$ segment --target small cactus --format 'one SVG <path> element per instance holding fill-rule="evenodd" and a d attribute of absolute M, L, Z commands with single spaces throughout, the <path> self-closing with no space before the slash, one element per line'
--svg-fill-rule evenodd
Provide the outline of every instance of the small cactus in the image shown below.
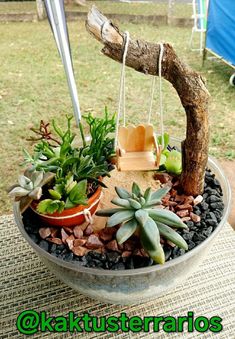
<path fill-rule="evenodd" d="M 119 208 L 98 210 L 96 213 L 97 216 L 108 216 L 107 227 L 112 227 L 117 225 L 121 225 L 116 234 L 117 243 L 122 244 L 138 230 L 138 233 L 143 247 L 152 259 L 157 263 L 164 264 L 165 260 L 165 255 L 160 242 L 160 236 L 170 241 L 179 247 L 188 250 L 187 242 L 174 230 L 170 227 L 179 228 L 187 228 L 187 227 L 176 214 L 168 210 L 156 208 L 156 205 L 161 205 L 161 200 L 167 193 L 171 189 L 168 185 L 153 192 L 148 187 L 143 195 L 139 187 L 136 183 L 133 183 L 131 193 L 124 189 L 119 187 L 115 188 L 118 197 L 114 198 L 111 202 Z"/>

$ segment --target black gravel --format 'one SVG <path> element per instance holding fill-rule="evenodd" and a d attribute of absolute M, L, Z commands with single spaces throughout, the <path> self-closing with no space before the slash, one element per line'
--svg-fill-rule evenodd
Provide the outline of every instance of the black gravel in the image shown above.
<path fill-rule="evenodd" d="M 92 251 L 82 257 L 75 256 L 65 245 L 57 245 L 41 239 L 38 232 L 41 224 L 28 209 L 23 216 L 23 220 L 25 229 L 29 236 L 39 247 L 60 259 L 87 267 L 112 270 L 118 270 L 140 268 L 154 265 L 152 258 L 135 255 L 123 258 L 119 252 L 111 251 L 104 254 Z M 220 185 L 214 174 L 210 170 L 206 170 L 203 198 L 204 198 L 202 202 L 193 208 L 193 213 L 201 216 L 201 221 L 197 223 L 190 221 L 186 222 L 188 229 L 178 231 L 188 244 L 188 250 L 189 251 L 196 247 L 208 237 L 209 237 L 218 225 L 222 217 L 224 207 L 222 190 Z M 183 255 L 186 251 L 177 247 L 172 248 L 169 244 L 164 244 L 163 248 L 165 253 L 166 261 L 168 261 Z"/>

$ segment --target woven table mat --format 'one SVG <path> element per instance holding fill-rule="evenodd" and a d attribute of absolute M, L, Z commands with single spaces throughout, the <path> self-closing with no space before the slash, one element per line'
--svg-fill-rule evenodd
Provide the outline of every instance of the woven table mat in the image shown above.
<path fill-rule="evenodd" d="M 33 309 L 37 311 L 47 311 L 49 316 L 67 315 L 69 311 L 73 311 L 80 317 L 86 312 L 93 316 L 108 316 L 112 315 L 119 316 L 121 312 L 126 312 L 127 316 L 137 316 L 141 317 L 152 316 L 187 316 L 187 311 L 194 311 L 195 317 L 200 316 L 212 317 L 217 315 L 222 318 L 223 331 L 215 335 L 211 332 L 201 333 L 197 332 L 168 334 L 162 330 L 157 333 L 104 333 L 75 334 L 43 333 L 35 334 L 33 338 L 47 337 L 52 338 L 72 338 L 76 337 L 89 338 L 108 338 L 112 337 L 123 338 L 140 338 L 144 337 L 151 338 L 222 338 L 231 339 L 235 338 L 235 234 L 231 227 L 227 224 L 217 237 L 209 254 L 196 273 L 180 286 L 163 296 L 144 304 L 132 306 L 120 306 L 101 303 L 83 296 L 61 282 L 51 273 L 47 269 L 23 238 L 13 220 L 13 215 L 0 216 L 1 266 L 0 277 L 1 281 L 0 302 L 0 338 L 20 338 L 25 337 L 16 330 L 16 319 L 20 312 L 29 309 Z"/>

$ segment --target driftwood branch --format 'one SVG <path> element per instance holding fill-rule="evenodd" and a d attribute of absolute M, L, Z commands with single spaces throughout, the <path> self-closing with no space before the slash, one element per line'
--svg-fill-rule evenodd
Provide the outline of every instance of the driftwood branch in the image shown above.
<path fill-rule="evenodd" d="M 178 94 L 186 113 L 187 119 L 186 138 L 182 143 L 183 170 L 181 177 L 181 182 L 186 194 L 197 195 L 202 193 L 203 189 L 205 168 L 208 160 L 208 145 L 209 141 L 208 124 L 208 108 L 209 94 L 200 75 L 193 71 L 178 58 L 172 46 L 168 43 L 164 43 L 164 51 L 162 63 L 162 76 L 173 85 Z M 102 53 L 116 61 L 122 62 L 124 46 L 124 35 L 114 24 L 98 11 L 97 7 L 93 7 L 88 14 L 86 25 L 87 30 L 99 41 L 104 45 Z M 160 45 L 147 42 L 143 40 L 134 40 L 130 39 L 126 61 L 126 65 L 133 68 L 137 71 L 147 74 L 158 76 L 158 62 L 160 50 Z"/>

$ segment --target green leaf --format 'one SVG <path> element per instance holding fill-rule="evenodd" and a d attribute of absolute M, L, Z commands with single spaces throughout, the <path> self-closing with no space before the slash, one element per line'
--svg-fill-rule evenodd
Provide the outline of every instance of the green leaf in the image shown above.
<path fill-rule="evenodd" d="M 112 227 L 116 225 L 120 224 L 129 220 L 133 218 L 134 216 L 134 211 L 130 210 L 125 210 L 118 212 L 114 214 L 108 219 L 107 224 L 108 227 Z"/>
<path fill-rule="evenodd" d="M 175 150 L 172 150 L 168 156 L 165 162 L 165 165 L 167 172 L 179 175 L 182 171 L 182 160 L 181 153 Z"/>
<path fill-rule="evenodd" d="M 149 215 L 154 221 L 158 222 L 177 228 L 183 228 L 187 229 L 187 225 L 183 223 L 181 219 L 174 213 L 168 210 L 162 209 L 149 209 L 148 211 Z"/>
<path fill-rule="evenodd" d="M 145 210 L 141 209 L 137 210 L 135 213 L 135 217 L 139 224 L 144 225 L 148 218 L 148 214 Z"/>
<path fill-rule="evenodd" d="M 87 195 L 86 196 L 87 184 L 87 180 L 82 180 L 73 187 L 69 194 L 69 200 L 73 203 L 77 205 L 86 203 Z"/>
<path fill-rule="evenodd" d="M 170 227 L 159 222 L 156 222 L 158 228 L 160 233 L 165 239 L 169 240 L 176 245 L 181 248 L 188 250 L 188 246 L 186 242 L 181 236 L 181 235 L 171 228 Z"/>
<path fill-rule="evenodd" d="M 151 196 L 151 187 L 148 187 L 144 193 L 144 198 L 146 202 L 147 204 L 149 200 L 150 200 Z"/>
<path fill-rule="evenodd" d="M 120 206 L 126 208 L 130 208 L 130 202 L 128 200 L 119 198 L 115 197 L 117 198 L 113 198 L 111 201 L 112 203 L 118 206 Z"/>
<path fill-rule="evenodd" d="M 131 207 L 137 210 L 142 208 L 141 204 L 137 201 L 134 199 L 129 198 L 128 200 L 130 204 Z"/>
<path fill-rule="evenodd" d="M 166 149 L 169 144 L 169 139 L 170 141 L 169 135 L 168 133 L 164 133 L 163 137 L 164 145 L 164 150 Z M 157 138 L 158 142 L 159 145 L 163 145 L 162 138 L 162 136 L 160 136 Z"/>
<path fill-rule="evenodd" d="M 50 204 L 53 200 L 51 199 L 45 199 L 41 201 L 40 202 L 37 206 L 37 209 L 36 209 L 38 213 L 45 214 L 47 213 L 47 209 Z"/>
<path fill-rule="evenodd" d="M 169 186 L 165 186 L 157 190 L 151 194 L 151 200 L 160 200 L 170 191 L 171 187 Z"/>
<path fill-rule="evenodd" d="M 160 236 L 159 231 L 155 222 L 149 217 L 148 217 L 145 223 L 141 225 L 140 230 L 140 232 L 141 242 L 144 248 L 152 258 L 155 262 L 162 264 L 165 262 L 165 256 L 164 252 L 160 243 Z"/>
<path fill-rule="evenodd" d="M 98 210 L 96 213 L 97 216 L 105 217 L 109 217 L 118 212 L 123 211 L 123 208 L 115 208 L 111 209 L 106 209 Z"/>
<path fill-rule="evenodd" d="M 118 230 L 116 234 L 116 238 L 118 243 L 120 244 L 124 243 L 127 239 L 133 235 L 137 228 L 137 222 L 135 219 L 131 219 L 122 225 Z"/>
<path fill-rule="evenodd" d="M 51 202 L 47 207 L 47 212 L 48 214 L 52 214 L 56 212 L 58 210 L 59 206 L 56 200 L 52 201 Z"/>
<path fill-rule="evenodd" d="M 161 200 L 156 200 L 158 199 L 154 200 L 150 200 L 147 205 L 146 203 L 144 206 L 146 208 L 154 206 L 159 205 L 161 204 Z"/>
<path fill-rule="evenodd" d="M 47 190 L 49 191 L 49 193 L 54 200 L 60 200 L 61 199 L 61 195 L 58 191 L 51 189 Z"/>
<path fill-rule="evenodd" d="M 131 194 L 126 190 L 124 188 L 116 187 L 115 188 L 116 192 L 120 198 L 125 199 L 131 198 Z"/>
<path fill-rule="evenodd" d="M 138 198 L 141 197 L 141 193 L 140 188 L 137 184 L 138 183 L 133 182 L 132 187 L 132 193 L 134 193 Z"/>

